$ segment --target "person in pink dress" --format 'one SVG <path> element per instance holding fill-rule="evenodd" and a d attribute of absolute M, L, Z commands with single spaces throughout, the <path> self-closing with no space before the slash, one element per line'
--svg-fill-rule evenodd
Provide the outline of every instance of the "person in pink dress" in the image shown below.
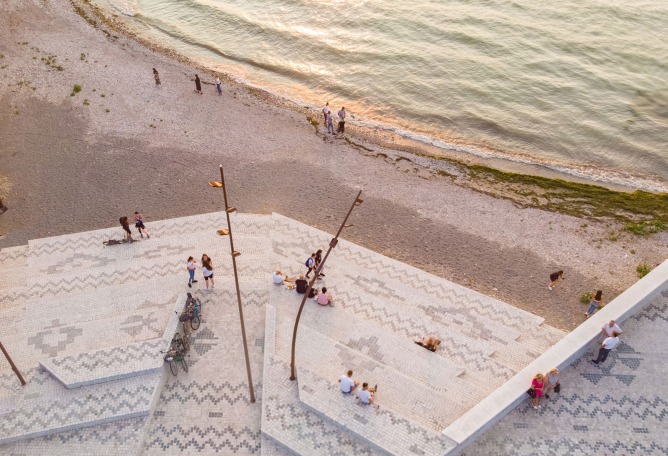
<path fill-rule="evenodd" d="M 543 392 L 545 384 L 544 378 L 543 374 L 539 373 L 532 379 L 531 388 L 535 393 L 532 399 L 532 404 L 535 410 L 536 409 L 541 407 L 539 403 L 540 399 L 543 395 Z"/>

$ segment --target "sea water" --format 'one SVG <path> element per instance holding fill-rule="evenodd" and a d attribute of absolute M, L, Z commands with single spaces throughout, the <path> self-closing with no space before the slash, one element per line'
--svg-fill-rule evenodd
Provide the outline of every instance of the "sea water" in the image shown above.
<path fill-rule="evenodd" d="M 519 0 L 107 0 L 147 36 L 194 59 L 277 94 L 318 107 L 329 101 L 335 113 L 342 105 L 355 116 L 349 124 L 377 125 L 441 146 L 535 164 L 597 180 L 629 184 L 648 189 L 668 191 L 668 13 L 668 2 L 636 0 L 597 1 L 567 0 L 556 2 Z"/>

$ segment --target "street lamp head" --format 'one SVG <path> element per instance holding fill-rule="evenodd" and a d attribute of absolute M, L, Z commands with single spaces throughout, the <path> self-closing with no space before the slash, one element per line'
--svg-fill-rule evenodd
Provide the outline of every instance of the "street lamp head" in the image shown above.
<path fill-rule="evenodd" d="M 237 208 L 235 207 L 230 207 L 226 209 L 226 212 L 229 213 L 233 213 L 237 211 Z"/>
<path fill-rule="evenodd" d="M 233 257 L 237 257 L 241 255 L 242 254 L 238 251 L 233 251 L 232 254 Z"/>
<path fill-rule="evenodd" d="M 344 228 L 352 227 L 355 225 L 353 224 L 344 224 Z"/>
<path fill-rule="evenodd" d="M 219 229 L 221 230 L 217 230 L 217 234 L 221 236 L 224 236 L 229 234 L 229 230 L 227 229 Z"/>
<path fill-rule="evenodd" d="M 209 185 L 212 187 L 217 188 L 222 188 L 223 186 L 224 185 L 220 182 L 216 181 L 209 181 Z"/>
<path fill-rule="evenodd" d="M 363 202 L 363 200 L 359 198 L 358 197 L 355 201 L 354 205 L 356 206 L 360 206 Z"/>

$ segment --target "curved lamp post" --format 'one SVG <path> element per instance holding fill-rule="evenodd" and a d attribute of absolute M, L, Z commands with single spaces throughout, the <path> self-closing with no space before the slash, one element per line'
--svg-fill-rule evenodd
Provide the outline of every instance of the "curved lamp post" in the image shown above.
<path fill-rule="evenodd" d="M 231 253 L 234 275 L 239 313 L 246 366 L 249 386 L 250 400 L 253 404 L 255 401 L 255 397 L 250 365 L 243 312 L 241 300 L 236 259 L 241 253 L 234 250 L 233 238 L 230 220 L 230 213 L 236 212 L 237 209 L 228 205 L 223 169 L 222 165 L 220 165 L 221 182 L 217 182 L 213 181 L 208 184 L 215 188 L 222 188 L 224 197 L 225 209 L 228 229 L 221 229 L 216 232 L 221 236 L 229 235 Z"/>
<path fill-rule="evenodd" d="M 12 369 L 18 378 L 22 386 L 26 386 L 26 382 L 18 369 L 9 355 L 2 343 L 0 341 L 0 349 L 9 363 Z"/>
<path fill-rule="evenodd" d="M 291 371 L 290 380 L 295 380 L 295 358 L 296 340 L 299 321 L 307 298 L 314 284 L 318 278 L 323 267 L 332 249 L 337 245 L 339 236 L 343 229 L 354 225 L 346 223 L 353 209 L 357 206 L 361 205 L 363 201 L 360 197 L 362 190 L 359 190 L 358 194 L 345 217 L 334 238 L 330 241 L 328 249 L 320 264 L 316 270 L 313 279 L 311 279 L 306 290 L 298 311 L 296 318 L 293 332 L 291 352 Z"/>

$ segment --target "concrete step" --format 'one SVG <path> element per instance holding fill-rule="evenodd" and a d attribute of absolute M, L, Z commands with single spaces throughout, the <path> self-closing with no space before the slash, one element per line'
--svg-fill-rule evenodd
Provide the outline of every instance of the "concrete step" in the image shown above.
<path fill-rule="evenodd" d="M 336 384 L 342 374 L 349 369 L 355 370 L 355 375 L 359 380 L 381 385 L 382 393 L 379 397 L 397 413 L 435 431 L 444 428 L 467 410 L 467 400 L 456 395 L 453 391 L 441 393 L 432 389 L 426 385 L 406 376 L 401 372 L 361 352 L 350 348 L 306 326 L 300 326 L 298 334 L 296 359 L 298 367 L 308 369 L 329 380 L 332 384 Z M 291 323 L 279 320 L 276 325 L 276 340 L 277 352 L 289 354 L 292 334 Z"/>
<path fill-rule="evenodd" d="M 439 432 L 423 427 L 411 419 L 396 412 L 392 403 L 381 402 L 378 406 L 362 404 L 354 394 L 342 394 L 337 385 L 308 369 L 298 368 L 299 401 L 318 414 L 351 433 L 355 434 L 382 451 L 397 455 L 418 454 L 428 456 L 442 456 L 456 447 L 457 443 Z M 377 398 L 382 395 L 379 391 Z"/>
<path fill-rule="evenodd" d="M 67 390 L 55 379 L 46 380 L 41 384 L 32 381 L 24 388 L 20 404 L 13 411 L 0 416 L 0 445 L 59 432 L 106 423 L 118 420 L 145 416 L 150 413 L 153 398 L 160 384 L 162 372 L 153 374 L 90 387 Z"/>

